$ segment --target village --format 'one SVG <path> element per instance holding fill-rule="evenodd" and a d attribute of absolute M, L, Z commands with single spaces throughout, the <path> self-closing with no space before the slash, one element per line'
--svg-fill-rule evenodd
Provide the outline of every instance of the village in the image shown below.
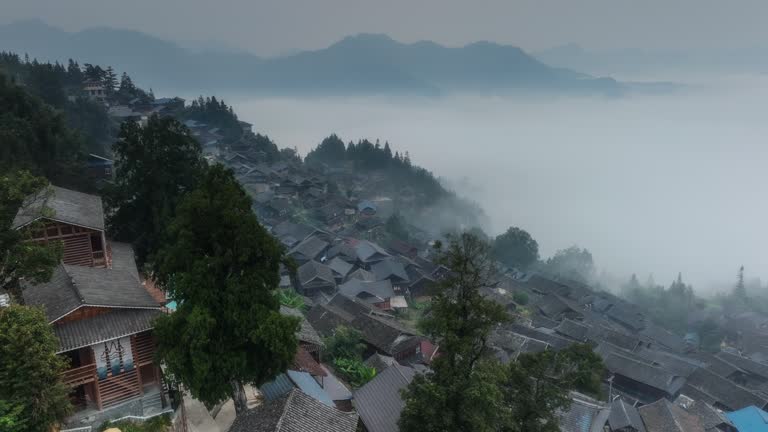
<path fill-rule="evenodd" d="M 157 358 L 152 322 L 160 314 L 173 314 L 178 305 L 136 264 L 132 245 L 112 240 L 107 233 L 103 197 L 53 185 L 46 200 L 28 199 L 13 219 L 13 230 L 29 230 L 28 242 L 62 242 L 63 257 L 49 282 L 24 285 L 23 304 L 42 307 L 59 343 L 59 355 L 69 360 L 69 368 L 61 375 L 76 409 L 60 431 L 91 432 L 110 420 L 148 420 L 159 415 L 168 416 L 174 431 L 249 432 L 273 431 L 396 432 L 404 403 L 401 393 L 415 377 L 426 372 L 441 353 L 440 343 L 424 334 L 416 323 L 430 306 L 432 296 L 451 270 L 440 262 L 433 246 L 445 240 L 438 229 L 431 230 L 408 222 L 408 216 L 424 210 L 427 194 L 417 187 L 396 187 L 386 171 L 355 169 L 352 163 L 311 165 L 290 151 L 279 151 L 242 120 L 232 130 L 185 115 L 186 101 L 179 98 L 141 99 L 115 104 L 99 83 L 89 83 L 82 89 L 89 97 L 107 104 L 110 117 L 116 122 L 135 121 L 143 125 L 150 116 L 178 117 L 199 142 L 208 164 L 228 167 L 251 199 L 253 212 L 296 265 L 280 267 L 281 313 L 300 318 L 299 345 L 290 368 L 259 388 L 246 387 L 249 411 L 235 419 L 231 401 L 208 409 L 164 378 L 164 366 Z M 486 348 L 502 365 L 517 361 L 519 355 L 561 350 L 585 343 L 601 358 L 605 367 L 599 394 L 570 393 L 571 406 L 558 414 L 562 432 L 694 432 L 752 432 L 739 426 L 760 419 L 768 421 L 768 316 L 748 311 L 720 317 L 729 336 L 716 353 L 704 351 L 695 337 L 682 337 L 654 323 L 641 308 L 619 297 L 575 280 L 512 268 L 496 262 L 493 282 L 482 288 L 482 296 L 503 306 L 514 320 L 494 327 Z M 360 360 L 331 358 L 326 345 L 340 334 L 353 334 L 361 345 Z M 103 186 L 114 179 L 114 162 L 108 154 L 90 154 L 87 163 L 89 175 Z M 7 307 L 12 297 L 4 292 L 0 304 Z"/>

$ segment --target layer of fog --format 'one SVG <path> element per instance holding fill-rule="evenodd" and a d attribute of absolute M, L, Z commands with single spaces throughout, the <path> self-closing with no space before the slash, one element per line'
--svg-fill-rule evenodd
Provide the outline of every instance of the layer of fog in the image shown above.
<path fill-rule="evenodd" d="M 493 222 L 483 229 L 494 235 L 513 225 L 525 228 L 538 240 L 543 257 L 574 244 L 590 249 L 599 268 L 621 277 L 635 272 L 643 280 L 652 273 L 657 282 L 668 284 L 680 272 L 699 292 L 732 287 L 738 267 L 744 264 L 748 277 L 765 277 L 768 202 L 765 192 L 768 181 L 768 124 L 765 120 L 768 78 L 737 77 L 682 93 L 660 96 L 632 96 L 619 99 L 569 98 L 541 100 L 464 96 L 412 101 L 377 98 L 339 99 L 230 99 L 241 118 L 253 123 L 255 130 L 269 135 L 282 147 L 297 147 L 303 155 L 333 131 L 346 141 L 364 138 L 388 140 L 395 150 L 408 151 L 414 163 L 426 167 L 455 187 L 457 191 L 481 204 Z"/>

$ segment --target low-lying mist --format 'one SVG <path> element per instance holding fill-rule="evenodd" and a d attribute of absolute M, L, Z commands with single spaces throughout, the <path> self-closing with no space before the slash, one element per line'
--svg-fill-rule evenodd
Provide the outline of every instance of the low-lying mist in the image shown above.
<path fill-rule="evenodd" d="M 387 140 L 396 150 L 409 152 L 413 162 L 432 171 L 460 194 L 481 204 L 492 220 L 483 230 L 494 235 L 513 225 L 527 229 L 539 243 L 542 258 L 573 244 L 590 249 L 600 270 L 624 278 L 635 272 L 642 281 L 651 273 L 657 282 L 668 285 L 680 272 L 699 294 L 730 289 L 742 264 L 748 277 L 767 277 L 764 266 L 768 261 L 766 217 L 768 213 L 768 158 L 766 110 L 768 77 L 737 77 L 666 95 L 637 95 L 620 98 L 504 98 L 465 96 L 412 100 L 376 98 L 330 99 L 229 99 L 242 119 L 254 123 L 254 130 L 267 134 L 283 147 L 296 147 L 303 154 L 333 132 L 346 141 L 364 138 Z"/>

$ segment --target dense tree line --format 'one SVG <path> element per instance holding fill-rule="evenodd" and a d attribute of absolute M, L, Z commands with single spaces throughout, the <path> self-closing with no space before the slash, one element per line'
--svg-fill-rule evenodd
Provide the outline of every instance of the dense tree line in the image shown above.
<path fill-rule="evenodd" d="M 93 80 L 100 83 L 104 83 L 107 94 L 116 95 L 117 88 L 109 87 L 110 74 L 111 68 L 104 69 L 88 64 L 82 67 L 75 61 L 70 59 L 67 67 L 59 63 L 42 63 L 35 60 L 21 59 L 17 54 L 0 52 L 0 75 L 6 75 L 10 81 L 23 87 L 26 92 L 36 97 L 60 113 L 65 124 L 76 131 L 82 141 L 81 150 L 99 154 L 108 154 L 108 147 L 116 131 L 116 127 L 109 118 L 104 104 L 87 98 L 83 93 L 83 87 L 86 81 Z M 137 89 L 134 89 L 136 93 L 144 93 Z"/>
<path fill-rule="evenodd" d="M 380 170 L 387 172 L 394 186 L 400 188 L 407 186 L 423 194 L 425 205 L 446 197 L 450 194 L 428 170 L 412 164 L 408 153 L 393 152 L 387 141 L 383 146 L 377 141 L 373 143 L 366 139 L 356 142 L 349 142 L 346 146 L 337 135 L 333 134 L 325 139 L 314 149 L 309 152 L 305 158 L 305 162 L 311 166 L 323 165 L 334 167 L 349 165 L 354 169 L 359 171 Z"/>
<path fill-rule="evenodd" d="M 436 289 L 429 312 L 420 323 L 422 330 L 440 345 L 440 355 L 435 358 L 428 372 L 416 375 L 403 394 L 405 406 L 400 419 L 400 431 L 473 431 L 558 432 L 557 413 L 570 405 L 569 393 L 573 389 L 597 394 L 603 369 L 602 361 L 588 346 L 577 344 L 560 351 L 549 350 L 536 354 L 523 354 L 514 362 L 504 366 L 489 351 L 487 344 L 492 330 L 510 319 L 500 305 L 482 295 L 479 289 L 490 285 L 494 271 L 490 247 L 476 236 L 466 232 L 449 238 L 447 247 L 441 254 L 440 262 L 451 270 Z"/>
<path fill-rule="evenodd" d="M 180 116 L 184 120 L 192 120 L 207 124 L 211 128 L 219 128 L 222 135 L 229 139 L 237 139 L 242 136 L 243 131 L 238 119 L 232 107 L 227 105 L 223 100 L 219 100 L 215 96 L 207 97 L 200 96 L 198 99 L 193 100 L 189 106 L 185 107 Z"/>

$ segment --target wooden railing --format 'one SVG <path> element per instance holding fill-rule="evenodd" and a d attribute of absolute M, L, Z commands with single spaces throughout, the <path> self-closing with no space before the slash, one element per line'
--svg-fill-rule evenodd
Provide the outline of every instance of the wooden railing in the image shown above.
<path fill-rule="evenodd" d="M 66 385 L 73 387 L 95 381 L 96 377 L 96 364 L 92 363 L 65 371 L 61 374 L 62 380 Z"/>
<path fill-rule="evenodd" d="M 152 363 L 154 362 L 155 346 L 155 341 L 150 332 L 146 332 L 140 334 L 134 335 L 131 339 L 132 348 L 134 363 L 137 367 Z"/>
<path fill-rule="evenodd" d="M 102 408 L 106 408 L 141 395 L 141 388 L 138 371 L 135 369 L 98 381 L 99 392 L 101 400 Z"/>

